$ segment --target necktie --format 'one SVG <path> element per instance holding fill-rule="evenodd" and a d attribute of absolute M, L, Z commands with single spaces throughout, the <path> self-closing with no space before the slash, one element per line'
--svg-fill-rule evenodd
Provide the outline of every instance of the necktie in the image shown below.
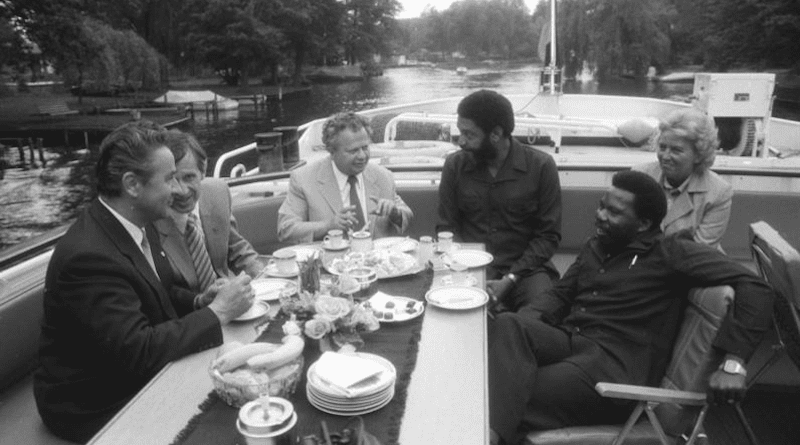
<path fill-rule="evenodd" d="M 358 195 L 358 191 L 357 187 L 358 181 L 357 177 L 354 175 L 350 175 L 348 178 L 348 182 L 350 186 L 350 205 L 356 207 L 356 216 L 358 221 L 357 223 L 356 230 L 360 230 L 364 227 L 365 223 L 365 219 L 363 211 Z"/>
<path fill-rule="evenodd" d="M 148 239 L 146 231 L 143 230 L 143 238 L 141 244 L 142 251 L 147 261 L 153 270 L 156 274 L 156 276 L 159 276 L 157 269 L 156 269 Z"/>
<path fill-rule="evenodd" d="M 194 213 L 190 213 L 187 223 L 185 236 L 186 238 L 186 243 L 194 265 L 200 287 L 201 292 L 206 290 L 213 283 L 216 278 L 216 274 L 213 269 L 210 258 L 206 249 L 202 234 L 197 225 L 197 218 Z"/>

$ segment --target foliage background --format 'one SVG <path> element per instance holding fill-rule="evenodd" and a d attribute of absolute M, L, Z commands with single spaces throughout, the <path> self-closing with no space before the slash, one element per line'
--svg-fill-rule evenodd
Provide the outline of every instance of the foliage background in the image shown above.
<path fill-rule="evenodd" d="M 542 1 L 530 12 L 522 0 L 459 0 L 443 11 L 429 8 L 418 18 L 398 21 L 394 18 L 401 8 L 398 0 L 0 0 L 0 73 L 13 80 L 28 78 L 35 80 L 48 65 L 70 85 L 116 88 L 152 89 L 165 86 L 170 75 L 189 76 L 214 72 L 230 85 L 246 84 L 254 77 L 266 83 L 303 81 L 303 70 L 308 66 L 374 63 L 376 54 L 390 64 L 394 55 L 405 55 L 414 60 L 436 62 L 469 59 L 541 59 L 540 37 L 549 20 L 549 1 Z M 643 75 L 651 65 L 661 70 L 684 65 L 702 65 L 705 70 L 724 71 L 737 68 L 785 68 L 800 71 L 797 43 L 800 39 L 800 3 L 796 0 L 558 0 L 557 26 L 558 60 L 566 62 L 568 75 L 586 61 L 600 75 Z"/>

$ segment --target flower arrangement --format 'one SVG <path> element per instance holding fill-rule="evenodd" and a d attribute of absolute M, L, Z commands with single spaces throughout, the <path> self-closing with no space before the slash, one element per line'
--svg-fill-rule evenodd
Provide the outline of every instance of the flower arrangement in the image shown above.
<path fill-rule="evenodd" d="M 317 293 L 312 293 L 301 290 L 296 294 L 281 301 L 281 310 L 290 316 L 290 322 L 296 323 L 298 327 L 302 324 L 302 332 L 309 338 L 319 340 L 330 339 L 338 348 L 348 344 L 360 348 L 364 343 L 360 334 L 366 332 L 372 332 L 379 329 L 380 323 L 371 310 L 366 309 L 347 298 Z"/>

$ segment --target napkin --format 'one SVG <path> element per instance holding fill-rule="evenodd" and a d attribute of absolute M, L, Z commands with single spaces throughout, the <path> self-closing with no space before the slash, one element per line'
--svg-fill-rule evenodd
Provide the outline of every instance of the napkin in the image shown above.
<path fill-rule="evenodd" d="M 329 351 L 325 351 L 315 365 L 315 374 L 322 380 L 332 385 L 348 391 L 349 388 L 364 380 L 379 374 L 386 369 L 376 362 L 353 355 L 336 353 Z"/>

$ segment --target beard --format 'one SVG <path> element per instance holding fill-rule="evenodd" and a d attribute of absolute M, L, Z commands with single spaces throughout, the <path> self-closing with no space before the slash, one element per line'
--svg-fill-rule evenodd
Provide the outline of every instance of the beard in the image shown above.
<path fill-rule="evenodd" d="M 480 146 L 476 149 L 468 149 L 462 146 L 462 149 L 468 152 L 472 157 L 476 163 L 480 165 L 485 164 L 497 157 L 497 151 L 490 141 L 488 135 L 482 139 Z"/>
<path fill-rule="evenodd" d="M 605 253 L 613 254 L 623 249 L 635 239 L 637 235 L 636 227 L 632 226 L 614 226 L 596 221 L 595 226 L 597 240 Z"/>

